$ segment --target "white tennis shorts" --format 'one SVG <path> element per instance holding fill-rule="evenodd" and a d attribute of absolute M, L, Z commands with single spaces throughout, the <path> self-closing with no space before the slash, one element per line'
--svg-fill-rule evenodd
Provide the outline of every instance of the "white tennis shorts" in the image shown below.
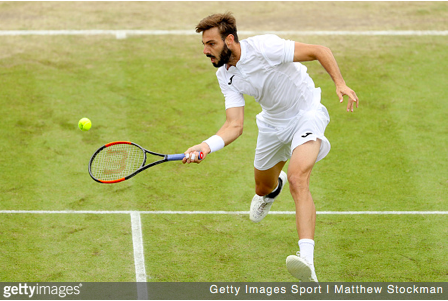
<path fill-rule="evenodd" d="M 306 111 L 301 110 L 294 120 L 289 120 L 286 126 L 279 128 L 266 123 L 261 113 L 257 115 L 257 124 L 259 131 L 254 162 L 254 167 L 259 170 L 267 170 L 271 168 L 281 161 L 286 161 L 290 159 L 295 148 L 309 141 L 319 139 L 322 141 L 319 153 L 316 162 L 324 158 L 329 153 L 331 146 L 329 140 L 323 135 L 330 119 L 327 109 L 320 103 L 317 108 Z"/>

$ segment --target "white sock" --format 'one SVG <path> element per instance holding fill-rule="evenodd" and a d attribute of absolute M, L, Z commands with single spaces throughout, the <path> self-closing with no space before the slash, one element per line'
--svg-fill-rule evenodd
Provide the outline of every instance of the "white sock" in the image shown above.
<path fill-rule="evenodd" d="M 312 269 L 314 269 L 314 240 L 310 239 L 300 239 L 298 242 L 299 247 L 300 251 L 300 257 L 305 259 L 312 265 Z"/>

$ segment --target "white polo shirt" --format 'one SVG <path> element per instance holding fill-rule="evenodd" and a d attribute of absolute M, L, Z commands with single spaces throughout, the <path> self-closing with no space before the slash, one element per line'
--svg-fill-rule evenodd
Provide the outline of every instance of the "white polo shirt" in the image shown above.
<path fill-rule="evenodd" d="M 241 49 L 241 56 L 236 66 L 232 66 L 227 70 L 226 65 L 219 68 L 216 74 L 223 94 L 225 98 L 225 108 L 240 107 L 245 105 L 243 94 L 252 95 L 262 108 L 262 116 L 264 121 L 275 126 L 283 126 L 299 114 L 299 110 L 308 110 L 316 107 L 320 102 L 320 88 L 316 89 L 313 81 L 307 73 L 307 69 L 303 64 L 293 62 L 295 42 L 282 39 L 275 35 L 269 34 L 249 38 L 240 41 Z"/>

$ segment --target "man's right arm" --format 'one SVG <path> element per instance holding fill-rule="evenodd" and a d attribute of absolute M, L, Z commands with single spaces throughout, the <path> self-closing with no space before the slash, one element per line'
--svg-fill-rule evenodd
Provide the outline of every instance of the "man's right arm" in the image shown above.
<path fill-rule="evenodd" d="M 220 136 L 224 141 L 226 146 L 238 138 L 243 133 L 244 119 L 244 107 L 233 107 L 235 108 L 230 108 L 226 110 L 226 120 L 224 124 L 221 128 L 216 135 Z"/>
<path fill-rule="evenodd" d="M 240 107 L 233 107 L 226 110 L 226 121 L 216 134 L 220 138 L 224 141 L 224 147 L 231 143 L 235 140 L 241 135 L 243 131 L 244 121 L 244 106 Z M 205 142 L 201 143 L 190 148 L 185 152 L 186 158 L 183 159 L 183 163 L 191 163 L 193 162 L 198 163 L 200 162 L 197 158 L 198 153 L 201 152 L 205 155 L 202 160 L 211 152 L 211 147 Z M 191 160 L 193 154 L 194 156 L 194 160 Z"/>

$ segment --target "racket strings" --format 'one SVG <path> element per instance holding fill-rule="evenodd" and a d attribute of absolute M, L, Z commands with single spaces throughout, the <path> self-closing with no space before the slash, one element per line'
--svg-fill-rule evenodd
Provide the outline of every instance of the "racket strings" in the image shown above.
<path fill-rule="evenodd" d="M 116 144 L 105 148 L 98 153 L 92 162 L 91 167 L 91 173 L 96 179 L 104 181 L 114 181 L 128 176 L 136 171 L 144 164 L 145 154 L 139 147 L 129 144 Z"/>

